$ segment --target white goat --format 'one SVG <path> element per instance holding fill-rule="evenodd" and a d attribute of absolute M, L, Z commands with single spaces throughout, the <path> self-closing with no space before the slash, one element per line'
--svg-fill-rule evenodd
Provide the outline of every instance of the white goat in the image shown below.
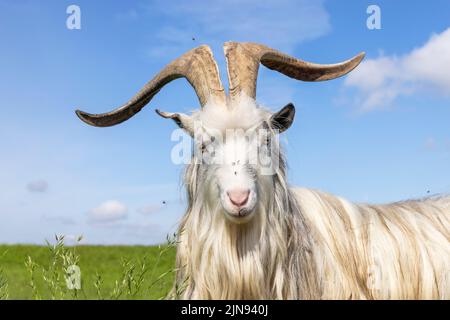
<path fill-rule="evenodd" d="M 77 111 L 77 115 L 86 123 L 101 127 L 115 125 L 128 119 L 141 110 L 164 85 L 176 78 L 185 77 L 194 88 L 199 98 L 202 109 L 190 115 L 157 111 L 161 116 L 172 119 L 195 139 L 195 151 L 184 175 L 188 198 L 188 207 L 180 226 L 177 253 L 176 293 L 181 293 L 181 298 L 204 299 L 415 299 L 450 298 L 450 197 L 439 197 L 381 205 L 354 204 L 335 196 L 313 190 L 290 188 L 287 183 L 285 162 L 277 140 L 279 133 L 289 128 L 293 121 L 295 110 L 292 103 L 273 114 L 262 108 L 255 102 L 257 73 L 260 63 L 297 80 L 316 81 L 333 79 L 349 72 L 359 64 L 364 54 L 339 64 L 321 65 L 304 62 L 259 44 L 230 42 L 225 44 L 230 92 L 227 98 L 221 82 L 217 67 L 209 47 L 201 46 L 188 52 L 168 65 L 135 96 L 123 106 L 109 113 L 93 114 Z M 261 156 L 277 164 L 268 175 L 265 165 L 261 164 Z M 225 134 L 229 129 L 236 129 L 233 135 Z"/>

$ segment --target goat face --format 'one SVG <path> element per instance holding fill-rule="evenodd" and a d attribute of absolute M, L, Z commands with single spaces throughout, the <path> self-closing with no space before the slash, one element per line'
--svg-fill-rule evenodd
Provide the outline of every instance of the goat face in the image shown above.
<path fill-rule="evenodd" d="M 212 207 L 220 205 L 227 218 L 234 222 L 242 223 L 248 221 L 252 217 L 258 198 L 259 181 L 261 176 L 260 168 L 257 157 L 262 144 L 259 140 L 258 130 L 252 128 L 251 130 L 235 129 L 227 129 L 225 133 L 217 130 L 209 130 L 204 127 L 198 131 L 203 132 L 203 134 L 198 134 L 195 145 L 194 160 L 199 163 L 200 176 L 205 177 L 205 181 L 208 186 L 203 189 L 207 200 Z"/>
<path fill-rule="evenodd" d="M 207 106 L 192 115 L 157 112 L 164 117 L 170 118 L 193 137 L 194 145 L 190 168 L 193 178 L 187 184 L 196 186 L 195 190 L 191 196 L 200 202 L 223 213 L 228 220 L 234 223 L 245 223 L 251 220 L 257 210 L 258 205 L 267 207 L 273 194 L 273 180 L 279 169 L 280 162 L 279 133 L 287 129 L 293 122 L 295 111 L 293 104 L 288 104 L 278 112 L 273 114 L 259 107 L 250 99 L 245 99 L 246 103 L 232 109 L 212 107 Z"/>
<path fill-rule="evenodd" d="M 116 125 L 127 120 L 139 112 L 166 84 L 175 79 L 183 77 L 191 84 L 197 95 L 202 109 L 191 116 L 179 113 L 157 112 L 163 117 L 172 119 L 182 128 L 195 138 L 197 152 L 194 156 L 196 164 L 189 167 L 193 173 L 187 185 L 190 198 L 198 203 L 210 202 L 210 205 L 219 205 L 232 221 L 241 222 L 248 221 L 261 204 L 261 199 L 267 202 L 274 197 L 267 188 L 280 171 L 284 174 L 284 168 L 279 161 L 279 156 L 276 131 L 283 131 L 291 125 L 294 115 L 294 106 L 289 105 L 273 115 L 256 106 L 256 82 L 260 63 L 269 68 L 295 79 L 305 81 L 320 81 L 333 79 L 345 75 L 356 67 L 364 57 L 362 53 L 349 60 L 335 64 L 321 65 L 300 60 L 260 44 L 250 43 L 227 42 L 224 46 L 229 84 L 229 91 L 227 95 L 221 82 L 218 67 L 210 49 L 206 44 L 193 49 L 166 65 L 162 70 L 125 104 L 109 112 L 98 114 L 91 114 L 77 109 L 76 113 L 81 120 L 93 126 L 104 127 Z M 270 173 L 263 174 L 263 159 L 269 159 Z M 227 129 L 242 129 L 230 137 L 226 135 Z M 208 139 L 197 139 L 198 135 Z M 208 157 L 210 161 L 205 161 L 204 156 Z M 264 131 L 261 136 L 260 129 Z"/>

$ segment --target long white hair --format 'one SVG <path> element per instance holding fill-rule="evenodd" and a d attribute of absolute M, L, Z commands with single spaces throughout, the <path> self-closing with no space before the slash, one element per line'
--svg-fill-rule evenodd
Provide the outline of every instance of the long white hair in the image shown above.
<path fill-rule="evenodd" d="M 184 180 L 188 196 L 188 208 L 180 224 L 177 254 L 177 273 L 175 287 L 179 297 L 189 299 L 417 299 L 450 298 L 450 197 L 435 197 L 383 205 L 354 204 L 340 198 L 318 191 L 288 187 L 286 179 L 286 167 L 282 149 L 277 149 L 280 156 L 279 169 L 270 178 L 254 174 L 259 197 L 254 216 L 248 223 L 237 224 L 227 220 L 215 189 L 215 167 L 192 162 L 186 169 Z M 247 103 L 239 113 L 252 109 Z"/>
<path fill-rule="evenodd" d="M 219 203 L 214 199 L 205 199 L 209 194 L 202 191 L 209 189 L 210 178 L 204 174 L 200 165 L 192 164 L 186 169 L 185 180 L 189 201 L 189 206 L 180 226 L 177 266 L 179 270 L 177 277 L 177 286 L 185 285 L 183 297 L 198 299 L 235 299 L 288 298 L 309 297 L 309 288 L 317 286 L 315 279 L 308 280 L 309 284 L 290 278 L 293 276 L 307 279 L 308 270 L 300 267 L 300 261 L 312 267 L 313 261 L 311 244 L 308 237 L 296 237 L 297 233 L 308 234 L 302 215 L 294 214 L 298 209 L 295 201 L 285 182 L 283 168 L 273 179 L 273 185 L 259 185 L 260 198 L 268 200 L 259 202 L 255 216 L 248 224 L 235 224 L 226 218 Z"/>
<path fill-rule="evenodd" d="M 167 65 L 125 104 L 109 112 L 94 115 L 77 109 L 77 116 L 87 124 L 102 127 L 117 125 L 133 117 L 170 81 L 184 76 L 191 84 L 199 99 L 201 110 L 193 115 L 155 110 L 159 115 L 172 120 L 190 135 L 194 135 L 196 121 L 206 122 L 208 127 L 220 130 L 231 128 L 248 130 L 262 123 L 270 132 L 269 139 L 254 138 L 257 154 L 278 154 L 280 160 L 274 175 L 262 175 L 256 165 L 251 165 L 239 158 L 250 145 L 243 139 L 238 139 L 233 143 L 225 143 L 222 152 L 232 160 L 222 166 L 206 165 L 195 161 L 188 165 L 184 178 L 188 195 L 188 208 L 180 225 L 177 255 L 177 273 L 174 290 L 175 296 L 200 299 L 244 299 L 395 298 L 450 298 L 450 197 L 439 197 L 377 206 L 350 203 L 340 198 L 316 191 L 290 188 L 286 181 L 286 168 L 282 152 L 276 145 L 273 151 L 267 142 L 276 137 L 274 130 L 284 131 L 291 126 L 296 110 L 291 103 L 272 115 L 256 105 L 256 82 L 260 64 L 294 79 L 305 81 L 319 81 L 335 79 L 352 71 L 363 60 L 364 52 L 342 62 L 331 64 L 318 64 L 301 60 L 263 45 L 254 43 L 227 42 L 224 46 L 230 91 L 226 94 L 211 50 L 206 44 L 190 50 Z M 238 152 L 224 150 L 229 147 L 237 147 Z"/>
<path fill-rule="evenodd" d="M 262 193 L 271 200 L 266 208 L 262 202 L 258 206 L 258 212 L 251 222 L 243 225 L 231 223 L 219 211 L 219 206 L 210 207 L 207 200 L 195 196 L 195 189 L 204 187 L 198 183 L 207 180 L 197 179 L 198 165 L 189 167 L 185 176 L 190 200 L 189 207 L 180 225 L 179 244 L 177 254 L 177 268 L 176 287 L 181 289 L 183 298 L 197 299 L 450 299 L 450 220 L 450 197 L 440 197 L 378 206 L 362 204 L 353 204 L 343 199 L 320 192 L 306 189 L 288 189 L 282 172 L 274 178 L 274 193 Z"/>

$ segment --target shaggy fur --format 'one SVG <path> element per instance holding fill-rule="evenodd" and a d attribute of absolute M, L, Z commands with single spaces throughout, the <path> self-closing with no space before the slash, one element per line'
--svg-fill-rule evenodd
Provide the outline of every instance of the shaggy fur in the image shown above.
<path fill-rule="evenodd" d="M 450 299 L 450 197 L 439 197 L 381 205 L 354 204 L 340 198 L 314 190 L 289 188 L 286 179 L 285 161 L 281 156 L 280 167 L 275 175 L 268 177 L 260 176 L 254 172 L 259 198 L 254 217 L 246 224 L 237 224 L 227 220 L 219 201 L 214 178 L 214 166 L 194 163 L 187 166 L 184 178 L 188 196 L 188 207 L 180 225 L 177 254 L 176 292 L 181 292 L 181 298 L 192 299 L 442 299 Z M 247 128 L 267 118 L 269 113 L 260 108 L 252 101 L 247 101 L 244 106 L 238 106 L 229 114 L 217 108 L 206 108 L 193 116 L 211 126 Z M 240 115 L 239 119 L 253 119 L 252 123 L 243 123 L 232 115 Z"/>

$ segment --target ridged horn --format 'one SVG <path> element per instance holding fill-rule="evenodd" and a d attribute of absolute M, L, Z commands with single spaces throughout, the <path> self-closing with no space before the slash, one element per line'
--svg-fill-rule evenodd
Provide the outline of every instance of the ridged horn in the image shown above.
<path fill-rule="evenodd" d="M 260 63 L 270 69 L 275 70 L 285 75 L 298 80 L 307 81 L 321 81 L 334 79 L 344 75 L 351 71 L 361 62 L 365 55 L 363 52 L 348 60 L 337 64 L 317 64 L 300 60 L 268 47 L 260 44 L 252 43 L 226 42 L 224 46 L 224 52 L 226 57 L 229 85 L 229 94 L 232 101 L 235 100 L 243 93 L 252 98 L 256 98 L 256 87 L 258 71 Z"/>
<path fill-rule="evenodd" d="M 102 127 L 106 127 L 116 125 L 129 119 L 141 110 L 162 88 L 165 85 L 173 80 L 183 77 L 191 84 L 195 91 L 202 107 L 211 100 L 216 104 L 221 104 L 225 105 L 226 101 L 225 93 L 220 78 L 218 68 L 213 56 L 210 47 L 203 45 L 191 50 L 169 64 L 163 69 L 134 96 L 124 105 L 110 112 L 98 114 L 90 114 L 76 109 L 77 116 L 84 122 L 93 126 Z"/>

